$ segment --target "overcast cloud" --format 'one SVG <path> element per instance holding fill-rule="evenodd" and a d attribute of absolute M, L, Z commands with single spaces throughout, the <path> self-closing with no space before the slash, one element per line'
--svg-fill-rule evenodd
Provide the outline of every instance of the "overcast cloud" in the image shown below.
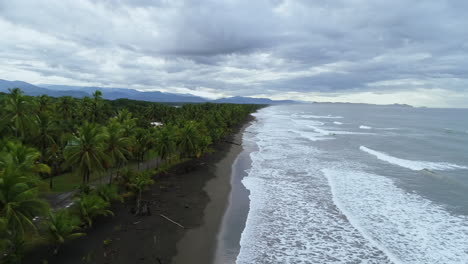
<path fill-rule="evenodd" d="M 103 0 L 99 1 L 75 0 L 0 0 L 0 79 L 21 80 L 34 83 L 105 86 L 194 94 L 210 98 L 239 95 L 268 97 L 276 99 L 292 99 L 326 101 L 345 101 L 375 103 L 402 103 L 431 106 L 468 107 L 468 1 L 462 0 L 335 0 L 205 0 L 184 1 L 172 0 Z"/>

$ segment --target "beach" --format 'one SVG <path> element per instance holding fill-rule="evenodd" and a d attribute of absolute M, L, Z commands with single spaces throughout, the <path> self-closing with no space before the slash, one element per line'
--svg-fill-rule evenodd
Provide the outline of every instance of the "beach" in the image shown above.
<path fill-rule="evenodd" d="M 233 134 L 224 141 L 213 146 L 213 152 L 204 155 L 199 159 L 195 159 L 179 164 L 171 169 L 168 173 L 155 176 L 155 183 L 143 195 L 143 199 L 150 204 L 151 216 L 135 216 L 131 213 L 131 209 L 134 205 L 131 199 L 124 203 L 115 203 L 112 207 L 114 217 L 103 217 L 96 219 L 93 228 L 87 230 L 87 236 L 65 243 L 57 256 L 52 256 L 45 248 L 38 248 L 28 254 L 23 263 L 42 263 L 46 259 L 48 264 L 115 263 L 212 263 L 215 253 L 218 233 L 228 204 L 231 187 L 231 169 L 233 163 L 242 149 L 241 143 L 243 130 L 249 125 L 252 118 L 233 130 Z"/>

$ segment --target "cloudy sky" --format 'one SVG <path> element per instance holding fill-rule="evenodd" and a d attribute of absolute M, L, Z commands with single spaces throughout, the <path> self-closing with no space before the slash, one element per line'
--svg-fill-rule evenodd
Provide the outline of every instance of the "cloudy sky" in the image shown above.
<path fill-rule="evenodd" d="M 464 0 L 196 0 L 189 1 L 165 0 L 0 0 L 0 79 L 19 80 L 35 83 L 119 87 L 193 94 L 210 98 L 239 95 L 280 99 L 295 99 L 317 101 L 342 101 L 376 103 L 406 103 L 419 106 L 468 107 L 468 1 Z"/>

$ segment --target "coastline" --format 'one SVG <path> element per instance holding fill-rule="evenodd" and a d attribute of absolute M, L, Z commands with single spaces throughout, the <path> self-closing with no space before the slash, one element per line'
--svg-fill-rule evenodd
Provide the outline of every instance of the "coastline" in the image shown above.
<path fill-rule="evenodd" d="M 237 133 L 232 136 L 231 141 L 237 144 L 231 144 L 231 145 L 224 155 L 211 169 L 212 174 L 216 176 L 208 181 L 203 189 L 207 194 L 210 200 L 204 210 L 203 215 L 203 220 L 200 226 L 187 231 L 183 238 L 177 243 L 177 255 L 172 259 L 172 264 L 199 263 L 214 263 L 218 246 L 218 239 L 223 221 L 225 215 L 229 207 L 232 188 L 233 167 L 239 155 L 243 150 L 242 139 L 245 128 L 251 124 L 253 117 L 250 117 L 248 121 L 241 127 Z"/>
<path fill-rule="evenodd" d="M 235 264 L 238 255 L 241 249 L 240 241 L 245 228 L 247 219 L 250 209 L 250 192 L 244 185 L 242 181 L 248 174 L 247 170 L 251 168 L 252 162 L 249 154 L 256 150 L 256 146 L 249 144 L 249 142 L 243 141 L 241 153 L 237 157 L 232 166 L 231 181 L 231 190 L 228 203 L 217 238 L 217 247 L 213 264 Z"/>
<path fill-rule="evenodd" d="M 72 264 L 93 263 L 97 264 L 112 263 L 152 263 L 208 263 L 212 260 L 216 247 L 216 238 L 227 206 L 230 193 L 231 167 L 237 156 L 242 151 L 242 146 L 227 142 L 240 142 L 244 130 L 254 118 L 251 116 L 237 127 L 233 128 L 233 132 L 226 142 L 222 142 L 213 146 L 214 152 L 203 155 L 200 159 L 193 159 L 174 166 L 168 173 L 154 177 L 156 182 L 143 194 L 143 199 L 149 202 L 152 216 L 135 216 L 130 212 L 133 202 L 117 203 L 112 206 L 115 217 L 103 217 L 96 219 L 93 228 L 86 230 L 87 235 L 81 238 L 66 242 L 57 256 L 51 255 L 50 251 L 42 247 L 33 250 L 26 255 L 23 263 L 40 263 L 59 264 L 63 263 Z M 162 214 L 184 226 L 183 228 L 160 216 Z"/>

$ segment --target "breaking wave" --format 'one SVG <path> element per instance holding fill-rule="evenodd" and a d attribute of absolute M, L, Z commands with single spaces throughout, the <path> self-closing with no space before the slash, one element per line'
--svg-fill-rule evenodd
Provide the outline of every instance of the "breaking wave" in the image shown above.
<path fill-rule="evenodd" d="M 385 153 L 376 151 L 371 149 L 364 146 L 360 146 L 360 150 L 372 155 L 383 161 L 409 169 L 417 171 L 424 170 L 447 170 L 464 169 L 468 169 L 467 167 L 449 163 L 445 162 L 441 162 L 419 161 L 402 159 L 395 157 L 389 155 Z"/>

